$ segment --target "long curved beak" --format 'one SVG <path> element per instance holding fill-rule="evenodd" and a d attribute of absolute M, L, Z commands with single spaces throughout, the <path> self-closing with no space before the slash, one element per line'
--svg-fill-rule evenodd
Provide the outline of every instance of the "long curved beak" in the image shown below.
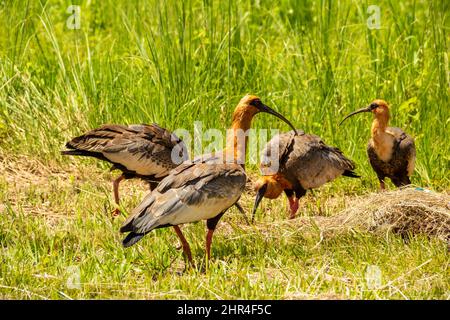
<path fill-rule="evenodd" d="M 252 213 L 252 223 L 254 222 L 255 214 L 259 204 L 261 201 L 265 193 L 267 188 L 267 184 L 264 184 L 258 191 L 257 195 L 256 196 L 254 205 Z"/>
<path fill-rule="evenodd" d="M 364 112 L 371 112 L 371 110 L 370 106 L 366 107 L 365 107 L 355 111 L 347 115 L 339 124 L 339 126 L 348 118 L 356 114 Z"/>
<path fill-rule="evenodd" d="M 269 114 L 273 115 L 282 120 L 286 123 L 294 130 L 295 134 L 296 135 L 297 135 L 297 131 L 290 121 L 285 118 L 284 116 L 277 112 L 272 109 L 266 105 L 263 105 L 260 109 L 261 112 L 269 113 Z"/>

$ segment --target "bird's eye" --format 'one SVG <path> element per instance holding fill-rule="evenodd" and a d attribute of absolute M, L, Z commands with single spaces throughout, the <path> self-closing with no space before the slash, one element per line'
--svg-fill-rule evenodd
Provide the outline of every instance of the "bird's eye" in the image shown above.
<path fill-rule="evenodd" d="M 256 107 L 260 106 L 261 104 L 261 100 L 259 99 L 254 99 L 256 100 L 252 100 L 250 104 Z"/>
<path fill-rule="evenodd" d="M 377 108 L 379 106 L 375 103 L 373 103 L 370 105 L 370 109 L 373 110 Z"/>

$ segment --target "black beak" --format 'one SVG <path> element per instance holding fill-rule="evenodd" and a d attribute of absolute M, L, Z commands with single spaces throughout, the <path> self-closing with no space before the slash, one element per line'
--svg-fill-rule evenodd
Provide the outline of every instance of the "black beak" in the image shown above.
<path fill-rule="evenodd" d="M 367 106 L 369 107 L 365 107 L 355 111 L 347 115 L 339 124 L 339 126 L 348 118 L 356 114 L 364 112 L 371 112 L 372 110 L 371 106 Z"/>
<path fill-rule="evenodd" d="M 295 128 L 290 121 L 289 121 L 282 115 L 272 109 L 266 105 L 262 104 L 258 109 L 262 112 L 268 113 L 277 117 L 278 118 L 282 120 L 286 123 L 294 130 L 296 136 L 297 134 L 297 132 Z"/>
<path fill-rule="evenodd" d="M 261 201 L 267 189 L 267 184 L 264 184 L 258 191 L 257 195 L 256 196 L 253 210 L 252 215 L 252 223 L 254 222 L 255 214 L 259 204 Z"/>

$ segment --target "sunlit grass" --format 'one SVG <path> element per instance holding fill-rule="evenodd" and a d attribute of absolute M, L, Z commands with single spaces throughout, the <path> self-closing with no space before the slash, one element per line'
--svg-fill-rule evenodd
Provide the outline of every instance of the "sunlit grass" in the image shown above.
<path fill-rule="evenodd" d="M 104 1 L 81 1 L 81 29 L 69 30 L 66 25 L 67 7 L 80 1 L 5 1 L 0 3 L 0 23 L 5 27 L 0 35 L 0 155 L 13 163 L 40 161 L 49 170 L 36 174 L 34 167 L 0 171 L 0 241 L 1 247 L 0 298 L 266 298 L 449 298 L 448 253 L 444 243 L 419 237 L 406 245 L 401 238 L 390 235 L 384 238 L 368 234 L 350 234 L 319 242 L 320 234 L 304 235 L 279 222 L 286 218 L 285 200 L 262 203 L 258 224 L 276 224 L 271 233 L 265 235 L 258 227 L 241 229 L 242 219 L 235 209 L 226 214 L 214 238 L 212 266 L 205 272 L 203 264 L 204 226 L 200 223 L 184 227 L 200 269 L 183 272 L 184 265 L 175 235 L 171 229 L 153 231 L 137 246 L 127 250 L 121 249 L 118 229 L 123 218 L 111 221 L 110 174 L 100 174 L 107 166 L 96 161 L 64 158 L 58 153 L 69 138 L 104 123 L 157 123 L 170 129 L 183 128 L 193 131 L 194 121 L 202 121 L 204 128 L 227 129 L 235 104 L 248 92 L 259 94 L 265 103 L 287 116 L 297 127 L 321 136 L 327 143 L 337 146 L 356 162 L 362 180 L 342 178 L 322 188 L 306 199 L 302 208 L 304 215 L 333 215 L 325 200 L 377 190 L 376 176 L 368 164 L 366 151 L 371 115 L 356 117 L 340 128 L 337 124 L 345 114 L 378 98 L 383 98 L 393 106 L 391 124 L 402 128 L 416 138 L 417 161 L 412 183 L 440 191 L 449 191 L 450 146 L 447 141 L 450 118 L 448 44 L 450 2 L 446 1 L 377 1 L 381 11 L 381 29 L 370 30 L 366 24 L 368 3 L 356 1 L 233 1 Z M 368 290 L 364 276 L 367 265 L 378 265 L 382 271 L 383 285 L 380 290 Z M 66 288 L 68 266 L 77 266 L 81 271 L 82 290 Z M 288 129 L 283 123 L 267 115 L 257 115 L 252 127 Z M 134 185 L 124 200 L 124 208 L 130 209 L 139 202 L 145 190 Z M 252 199 L 248 194 L 244 204 L 249 210 Z M 246 168 L 253 174 L 257 166 L 251 165 Z M 70 175 L 59 172 L 70 168 Z"/>
<path fill-rule="evenodd" d="M 232 209 L 224 216 L 215 235 L 210 265 L 206 270 L 204 248 L 205 224 L 199 223 L 185 226 L 183 230 L 192 247 L 196 268 L 186 270 L 181 251 L 177 250 L 178 240 L 171 228 L 153 231 L 133 248 L 125 249 L 120 246 L 121 237 L 117 230 L 125 217 L 111 218 L 112 203 L 109 180 L 110 176 L 84 168 L 78 168 L 68 174 L 56 171 L 50 179 L 42 175 L 38 167 L 34 167 L 36 173 L 24 177 L 11 175 L 0 180 L 0 195 L 2 219 L 0 225 L 1 258 L 0 275 L 0 298 L 58 299 L 77 298 L 165 298 L 282 299 L 357 299 L 361 298 L 402 299 L 434 298 L 448 299 L 449 277 L 449 261 L 446 244 L 438 240 L 416 237 L 407 243 L 401 237 L 390 234 L 383 236 L 358 232 L 354 232 L 323 238 L 319 229 L 304 233 L 294 223 L 286 221 L 287 209 L 283 201 L 264 201 L 255 226 L 246 226 L 238 210 Z M 325 190 L 303 199 L 299 215 L 316 215 L 327 209 L 331 195 Z M 133 207 L 145 193 L 142 185 L 126 182 L 123 190 L 130 195 L 123 204 L 125 208 Z M 380 269 L 381 277 L 377 286 L 371 288 L 368 269 L 374 266 Z M 246 210 L 250 210 L 253 198 L 246 194 L 241 202 Z M 343 208 L 343 202 L 332 208 Z M 24 168 L 17 162 L 16 167 Z"/>

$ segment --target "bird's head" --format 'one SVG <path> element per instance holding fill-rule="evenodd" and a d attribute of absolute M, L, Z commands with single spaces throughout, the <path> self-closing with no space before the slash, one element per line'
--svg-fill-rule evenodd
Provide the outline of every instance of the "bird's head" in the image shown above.
<path fill-rule="evenodd" d="M 382 115 L 389 114 L 389 107 L 386 101 L 379 99 L 377 99 L 372 102 L 369 107 L 371 108 L 371 112 L 376 115 Z"/>
<path fill-rule="evenodd" d="M 273 175 L 263 176 L 257 180 L 254 184 L 254 188 L 256 192 L 256 196 L 253 210 L 252 215 L 252 221 L 253 221 L 257 208 L 259 204 L 263 197 L 271 199 L 275 199 L 279 197 L 282 192 L 286 189 L 292 189 L 292 184 L 280 174 Z"/>
<path fill-rule="evenodd" d="M 262 112 L 267 113 L 275 116 L 280 119 L 286 123 L 295 130 L 294 126 L 282 115 L 269 107 L 262 102 L 260 98 L 254 95 L 248 94 L 241 99 L 234 112 L 233 117 L 233 123 L 246 123 L 249 127 L 249 123 L 255 114 Z"/>
<path fill-rule="evenodd" d="M 380 99 L 376 99 L 378 100 L 375 100 L 368 106 L 355 111 L 349 114 L 341 121 L 339 125 L 340 125 L 348 118 L 356 114 L 364 112 L 372 112 L 377 118 L 379 117 L 383 117 L 388 118 L 389 116 L 389 107 L 386 101 Z"/>

